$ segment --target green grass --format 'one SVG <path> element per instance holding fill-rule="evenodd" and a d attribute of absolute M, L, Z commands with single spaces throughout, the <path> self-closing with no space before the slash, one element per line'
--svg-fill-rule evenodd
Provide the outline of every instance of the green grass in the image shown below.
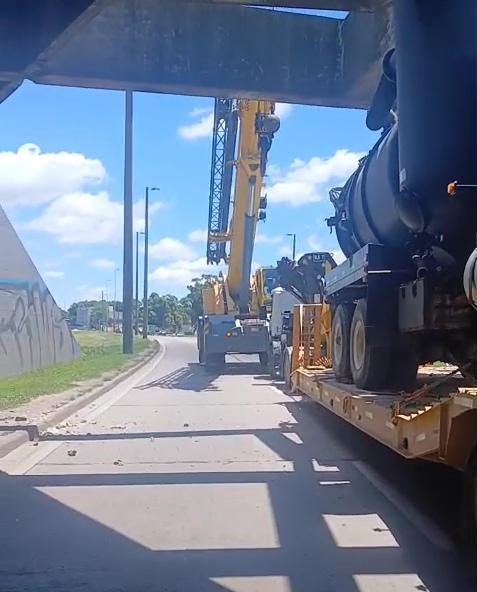
<path fill-rule="evenodd" d="M 150 342 L 139 337 L 135 338 L 133 355 L 123 355 L 121 352 L 122 336 L 118 334 L 106 333 L 95 331 L 81 331 L 73 333 L 82 350 L 80 358 L 71 362 L 60 364 L 19 376 L 0 380 L 0 409 L 8 408 L 17 406 L 41 395 L 57 393 L 68 389 L 82 381 L 97 378 L 106 373 L 117 371 L 127 365 L 140 353 L 151 346 Z"/>

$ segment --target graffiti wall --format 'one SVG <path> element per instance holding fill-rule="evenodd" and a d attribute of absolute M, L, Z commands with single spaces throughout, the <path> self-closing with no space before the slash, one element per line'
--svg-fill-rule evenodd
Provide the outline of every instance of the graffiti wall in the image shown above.
<path fill-rule="evenodd" d="M 58 363 L 70 361 L 80 355 L 80 350 L 60 310 L 4 212 L 0 207 L 0 237 L 2 248 L 0 252 L 0 378 L 19 374 Z"/>

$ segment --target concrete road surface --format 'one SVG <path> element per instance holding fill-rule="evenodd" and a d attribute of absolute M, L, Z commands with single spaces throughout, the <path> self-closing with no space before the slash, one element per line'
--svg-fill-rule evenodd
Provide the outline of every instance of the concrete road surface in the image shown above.
<path fill-rule="evenodd" d="M 222 376 L 207 374 L 196 362 L 195 341 L 188 338 L 164 338 L 165 356 L 152 370 L 110 393 L 49 434 L 36 446 L 27 443 L 0 462 L 0 592 L 203 592 L 464 592 L 472 589 L 445 535 L 404 496 L 391 468 L 388 481 L 366 461 L 370 440 L 346 426 L 343 438 L 337 420 L 309 400 L 287 395 L 260 373 L 259 365 L 232 364 Z"/>

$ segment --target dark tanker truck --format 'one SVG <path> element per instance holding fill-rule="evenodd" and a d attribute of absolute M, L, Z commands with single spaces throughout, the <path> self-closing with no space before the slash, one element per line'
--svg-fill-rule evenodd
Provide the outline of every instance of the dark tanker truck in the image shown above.
<path fill-rule="evenodd" d="M 477 2 L 473 0 L 434 1 L 395 0 L 393 22 L 395 46 L 384 58 L 382 75 L 367 116 L 367 126 L 372 130 L 382 130 L 378 141 L 343 187 L 331 190 L 330 197 L 336 213 L 328 221 L 347 260 L 326 275 L 326 298 L 332 309 L 332 362 L 336 380 L 368 390 L 391 389 L 408 390 L 413 388 L 418 365 L 438 361 L 456 364 L 465 376 L 477 378 L 477 189 L 477 79 Z"/>

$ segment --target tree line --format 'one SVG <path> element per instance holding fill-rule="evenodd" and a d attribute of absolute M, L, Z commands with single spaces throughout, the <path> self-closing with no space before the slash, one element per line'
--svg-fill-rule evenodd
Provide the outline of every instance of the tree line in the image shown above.
<path fill-rule="evenodd" d="M 187 294 L 180 298 L 170 294 L 161 295 L 153 291 L 148 298 L 148 321 L 150 329 L 175 333 L 181 332 L 185 329 L 195 329 L 197 322 L 197 318 L 202 312 L 202 288 L 214 281 L 215 275 L 204 274 L 199 278 L 194 278 L 187 288 Z M 90 300 L 84 300 L 73 303 L 68 309 L 67 318 L 71 326 L 78 326 L 81 320 L 79 311 L 82 307 L 90 309 L 89 315 L 89 328 L 96 329 L 113 326 L 113 320 L 108 312 L 111 308 L 115 311 L 116 321 L 118 327 L 122 311 L 122 302 L 118 301 Z M 142 325 L 144 314 L 144 303 L 141 299 L 138 303 L 138 326 Z M 135 310 L 135 301 L 132 308 Z"/>

